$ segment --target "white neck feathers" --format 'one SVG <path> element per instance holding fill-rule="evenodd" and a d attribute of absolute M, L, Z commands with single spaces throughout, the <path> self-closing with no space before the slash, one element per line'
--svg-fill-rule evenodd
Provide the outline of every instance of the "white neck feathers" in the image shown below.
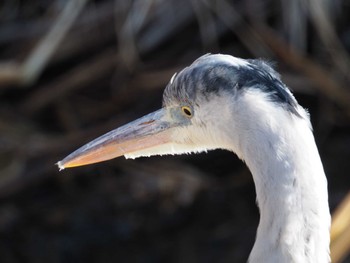
<path fill-rule="evenodd" d="M 257 200 L 261 215 L 255 243 L 248 262 L 296 262 L 300 263 L 307 262 L 330 262 L 329 253 L 329 235 L 330 219 L 327 190 L 327 182 L 306 112 L 300 106 L 298 110 L 304 118 L 297 116 L 264 100 L 255 100 L 258 96 L 246 94 L 246 98 L 254 96 L 246 101 L 255 101 L 254 107 L 245 108 L 244 113 L 240 112 L 240 127 L 233 128 L 238 134 L 239 142 L 234 142 L 235 148 L 233 149 L 241 158 L 245 160 L 252 173 L 256 188 Z"/>

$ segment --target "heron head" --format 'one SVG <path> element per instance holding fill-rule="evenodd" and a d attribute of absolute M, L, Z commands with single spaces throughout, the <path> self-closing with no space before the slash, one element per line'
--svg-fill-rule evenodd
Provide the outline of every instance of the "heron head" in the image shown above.
<path fill-rule="evenodd" d="M 226 149 L 231 145 L 236 123 L 234 117 L 240 111 L 238 102 L 246 87 L 256 85 L 261 82 L 267 81 L 263 75 L 249 74 L 254 68 L 254 63 L 227 55 L 205 55 L 196 60 L 193 64 L 172 77 L 164 92 L 163 99 L 163 107 L 156 111 L 107 133 L 78 149 L 58 163 L 60 169 L 100 162 L 124 155 L 127 158 L 135 158 L 145 156 L 188 153 L 205 151 L 219 148 Z M 289 103 L 290 97 L 278 90 L 271 96 Z M 267 65 L 264 74 L 270 75 L 269 71 L 274 71 Z"/>

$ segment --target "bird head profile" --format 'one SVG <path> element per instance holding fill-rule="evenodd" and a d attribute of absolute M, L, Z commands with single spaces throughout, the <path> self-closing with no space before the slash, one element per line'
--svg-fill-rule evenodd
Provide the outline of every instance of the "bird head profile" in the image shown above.
<path fill-rule="evenodd" d="M 270 64 L 262 60 L 242 59 L 227 55 L 209 54 L 201 57 L 172 77 L 163 94 L 163 107 L 156 111 L 109 132 L 88 143 L 69 155 L 56 164 L 62 169 L 100 162 L 121 156 L 128 158 L 146 157 L 156 155 L 193 153 L 218 149 L 224 149 L 236 153 L 248 166 L 253 176 L 260 213 L 260 219 L 255 243 L 249 258 L 249 262 L 315 262 L 322 263 L 329 262 L 329 239 L 330 217 L 328 202 L 327 181 L 315 142 L 308 114 L 298 103 L 290 91 Z"/>
<path fill-rule="evenodd" d="M 217 149 L 232 150 L 242 158 L 242 154 L 239 148 L 241 139 L 239 130 L 255 129 L 251 127 L 242 127 L 244 123 L 253 125 L 248 107 L 253 108 L 259 101 L 254 101 L 254 97 L 258 96 L 281 107 L 291 114 L 300 115 L 297 102 L 286 86 L 281 82 L 278 73 L 273 70 L 268 63 L 261 60 L 246 60 L 226 55 L 217 54 L 215 55 L 207 54 L 194 61 L 193 64 L 173 76 L 165 89 L 163 96 L 163 105 L 161 109 L 119 128 L 109 132 L 80 148 L 58 163 L 60 169 L 90 164 L 115 158 L 123 155 L 127 158 L 133 158 L 156 155 L 193 153 Z M 253 94 L 252 101 L 249 101 L 249 93 Z"/>

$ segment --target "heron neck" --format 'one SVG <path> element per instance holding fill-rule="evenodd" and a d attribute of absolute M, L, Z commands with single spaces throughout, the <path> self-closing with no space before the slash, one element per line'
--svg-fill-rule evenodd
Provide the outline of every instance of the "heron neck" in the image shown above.
<path fill-rule="evenodd" d="M 244 150 L 243 156 L 252 173 L 255 184 L 258 204 L 260 212 L 260 220 L 257 232 L 256 242 L 250 255 L 249 262 L 329 262 L 329 237 L 330 217 L 328 203 L 327 182 L 312 132 L 306 124 L 295 125 L 291 127 L 285 127 L 285 122 L 281 128 L 266 132 L 258 132 L 252 139 L 258 141 L 258 145 L 251 143 Z"/>

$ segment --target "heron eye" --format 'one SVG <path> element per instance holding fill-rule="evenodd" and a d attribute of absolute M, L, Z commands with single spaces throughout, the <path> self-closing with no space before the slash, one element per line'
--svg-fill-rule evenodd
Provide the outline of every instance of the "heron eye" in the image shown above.
<path fill-rule="evenodd" d="M 192 109 L 190 107 L 186 106 L 182 106 L 181 109 L 183 113 L 186 117 L 191 118 L 192 116 Z"/>

